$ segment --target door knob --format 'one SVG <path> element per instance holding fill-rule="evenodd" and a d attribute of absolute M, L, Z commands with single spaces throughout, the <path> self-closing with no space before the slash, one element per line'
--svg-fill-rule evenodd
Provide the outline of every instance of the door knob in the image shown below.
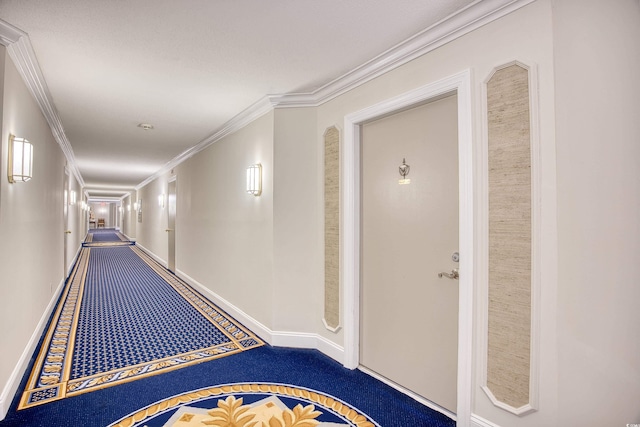
<path fill-rule="evenodd" d="M 165 232 L 169 232 L 174 230 L 173 229 L 165 229 Z"/>
<path fill-rule="evenodd" d="M 71 234 L 72 233 L 71 230 L 67 230 L 66 229 L 65 234 Z"/>
<path fill-rule="evenodd" d="M 443 276 L 451 279 L 458 280 L 459 278 L 459 273 L 457 269 L 452 269 L 451 273 L 448 273 L 444 272 L 438 273 L 438 277 L 440 278 L 444 277 Z"/>

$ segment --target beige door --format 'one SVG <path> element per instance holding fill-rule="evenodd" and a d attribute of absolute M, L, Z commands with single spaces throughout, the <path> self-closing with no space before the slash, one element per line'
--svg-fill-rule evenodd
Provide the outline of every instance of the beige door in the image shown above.
<path fill-rule="evenodd" d="M 176 208 L 176 181 L 171 181 L 168 185 L 168 198 L 167 202 L 168 218 L 168 225 L 167 229 L 168 239 L 168 265 L 167 267 L 170 271 L 175 272 L 175 230 Z"/>
<path fill-rule="evenodd" d="M 450 272 L 459 265 L 452 260 L 452 254 L 458 251 L 458 164 L 457 103 L 455 95 L 448 97 L 365 124 L 362 128 L 362 270 L 360 336 L 360 365 L 454 413 L 457 401 L 458 280 L 439 277 L 438 272 Z M 406 177 L 411 183 L 400 184 L 399 168 L 404 159 L 410 168 Z"/>

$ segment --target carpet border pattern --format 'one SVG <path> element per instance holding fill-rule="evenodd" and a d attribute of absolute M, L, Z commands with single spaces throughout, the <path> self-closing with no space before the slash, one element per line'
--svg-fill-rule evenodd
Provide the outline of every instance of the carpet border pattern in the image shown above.
<path fill-rule="evenodd" d="M 297 398 L 319 406 L 323 409 L 331 411 L 342 417 L 354 427 L 381 427 L 376 422 L 347 403 L 325 393 L 302 387 L 287 384 L 271 383 L 235 383 L 215 386 L 191 391 L 162 400 L 146 407 L 134 413 L 130 414 L 107 427 L 135 427 L 152 417 L 186 404 L 212 398 L 241 394 L 271 394 L 281 396 Z"/>
<path fill-rule="evenodd" d="M 61 296 L 33 367 L 18 406 L 19 410 L 134 380 L 244 351 L 264 345 L 258 337 L 159 264 L 145 252 L 133 244 L 130 249 L 137 255 L 206 319 L 223 333 L 229 341 L 214 346 L 171 356 L 81 378 L 70 380 L 75 339 L 89 262 L 91 247 L 83 247 Z M 118 247 L 120 242 L 102 242 L 115 243 Z"/>

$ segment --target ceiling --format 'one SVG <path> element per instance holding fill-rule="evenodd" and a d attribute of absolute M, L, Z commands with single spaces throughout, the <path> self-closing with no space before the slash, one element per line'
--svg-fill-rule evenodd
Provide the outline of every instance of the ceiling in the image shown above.
<path fill-rule="evenodd" d="M 131 190 L 185 152 L 216 134 L 230 121 L 268 95 L 313 93 L 444 18 L 470 5 L 472 0 L 290 0 L 0 0 L 0 19 L 27 33 L 54 107 L 73 152 L 72 157 L 90 196 L 118 197 Z M 141 123 L 153 124 L 154 130 L 143 130 Z"/>

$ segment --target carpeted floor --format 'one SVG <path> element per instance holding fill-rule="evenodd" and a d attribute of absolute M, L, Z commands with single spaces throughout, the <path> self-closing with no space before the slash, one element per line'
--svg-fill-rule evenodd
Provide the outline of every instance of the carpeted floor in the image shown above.
<path fill-rule="evenodd" d="M 136 247 L 115 245 L 83 248 L 58 305 L 42 338 L 7 416 L 0 426 L 96 426 L 183 427 L 202 425 L 246 427 L 381 426 L 455 426 L 453 420 L 424 406 L 358 370 L 350 371 L 315 350 L 300 350 L 263 346 L 258 338 Z M 87 239 L 87 243 L 123 241 L 114 231 L 102 230 Z"/>
<path fill-rule="evenodd" d="M 316 351 L 280 348 L 264 346 L 253 350 L 172 371 L 161 375 L 153 376 L 19 411 L 14 403 L 5 421 L 0 422 L 0 427 L 17 426 L 109 426 L 146 407 L 167 398 L 200 389 L 238 383 L 277 383 L 315 390 L 341 400 L 382 427 L 454 427 L 456 422 L 424 406 L 358 370 L 351 371 Z M 165 418 L 153 420 L 145 419 L 143 425 L 150 427 L 162 425 L 171 414 L 164 414 Z"/>

